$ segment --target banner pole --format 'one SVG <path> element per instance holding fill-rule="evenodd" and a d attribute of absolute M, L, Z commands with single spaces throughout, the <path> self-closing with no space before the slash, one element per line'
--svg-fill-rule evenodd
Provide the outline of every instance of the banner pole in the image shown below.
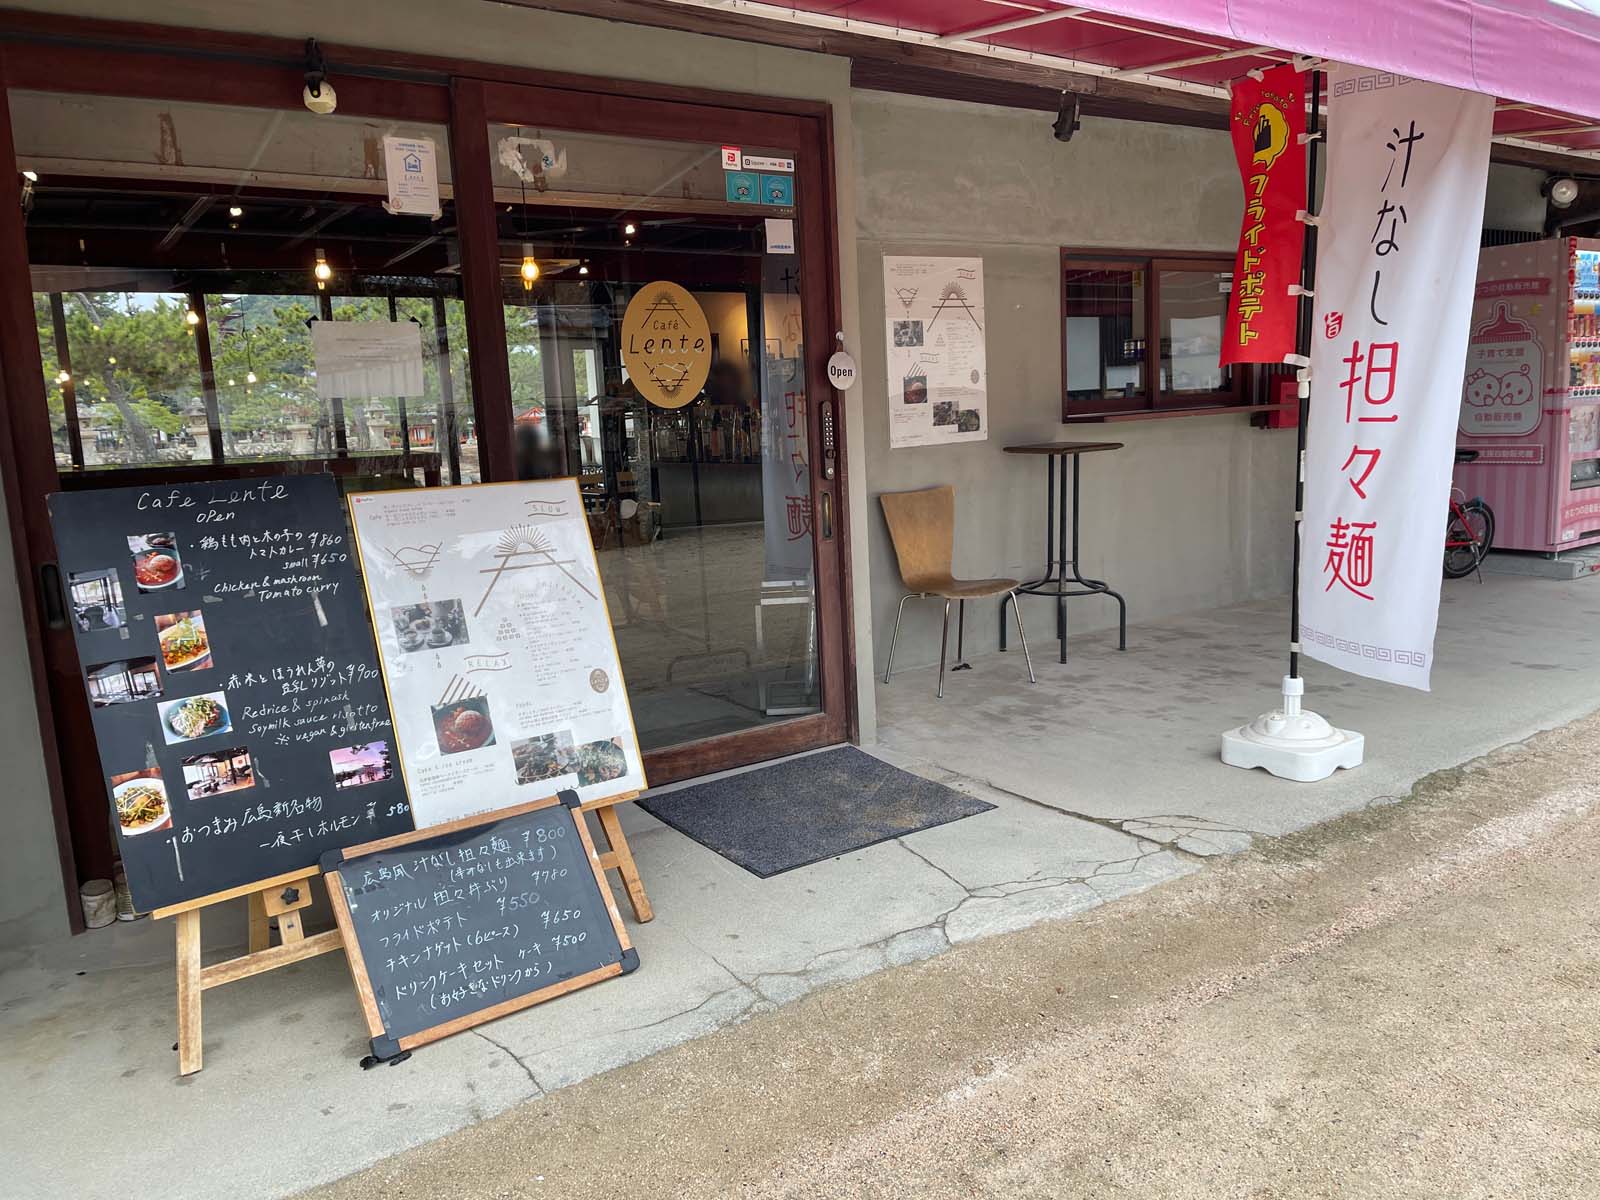
<path fill-rule="evenodd" d="M 1310 113 L 1304 140 L 1307 150 L 1307 190 L 1300 283 L 1289 287 L 1291 294 L 1298 293 L 1296 352 L 1284 358 L 1296 366 L 1298 417 L 1296 428 L 1296 465 L 1288 674 L 1282 678 L 1281 705 L 1221 735 L 1220 759 L 1224 764 L 1247 769 L 1261 768 L 1281 778 L 1310 782 L 1327 778 L 1338 769 L 1359 767 L 1364 758 L 1364 736 L 1335 727 L 1317 713 L 1303 709 L 1304 682 L 1300 675 L 1300 593 L 1310 390 L 1310 360 L 1315 332 L 1314 291 L 1319 215 L 1313 213 L 1320 173 L 1316 146 L 1322 135 L 1321 103 L 1325 85 L 1323 71 L 1310 71 Z"/>
<path fill-rule="evenodd" d="M 1304 499 L 1307 428 L 1309 412 L 1309 387 L 1303 376 L 1297 384 L 1296 471 L 1290 612 L 1289 677 L 1299 679 L 1300 610 L 1299 588 L 1302 563 L 1302 530 Z M 1314 317 L 1315 262 L 1317 249 L 1317 225 L 1307 220 L 1303 234 L 1303 249 L 1296 346 L 1296 354 L 1309 361 Z M 1317 146 L 1321 129 L 1320 113 L 1323 72 L 1313 69 L 1311 78 L 1307 149 L 1307 209 L 1317 203 L 1319 171 Z"/>

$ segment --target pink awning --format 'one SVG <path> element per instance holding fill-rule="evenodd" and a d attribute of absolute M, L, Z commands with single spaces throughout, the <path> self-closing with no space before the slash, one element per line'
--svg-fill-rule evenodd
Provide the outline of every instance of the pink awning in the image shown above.
<path fill-rule="evenodd" d="M 1217 95 L 1234 76 L 1302 54 L 1368 66 L 1494 95 L 1501 100 L 1494 127 L 1497 139 L 1600 157 L 1600 0 L 1099 0 L 1091 8 L 1053 0 L 743 0 L 740 14 L 994 56 L 1052 64 L 1067 69 Z M 725 0 L 677 0 L 717 11 Z"/>
<path fill-rule="evenodd" d="M 1374 67 L 1517 101 L 1545 105 L 1592 116 L 1600 113 L 1600 0 L 1336 0 L 1103 0 L 1095 10 L 1305 54 Z"/>

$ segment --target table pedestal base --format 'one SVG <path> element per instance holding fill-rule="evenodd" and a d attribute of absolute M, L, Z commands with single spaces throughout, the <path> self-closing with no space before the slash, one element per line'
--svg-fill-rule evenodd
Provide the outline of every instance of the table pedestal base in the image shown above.
<path fill-rule="evenodd" d="M 1221 762 L 1246 769 L 1261 768 L 1276 776 L 1301 782 L 1314 782 L 1330 777 L 1337 769 L 1358 767 L 1364 759 L 1364 735 L 1335 727 L 1318 714 L 1301 710 L 1304 679 L 1286 676 L 1283 681 L 1283 706 L 1221 735 Z"/>

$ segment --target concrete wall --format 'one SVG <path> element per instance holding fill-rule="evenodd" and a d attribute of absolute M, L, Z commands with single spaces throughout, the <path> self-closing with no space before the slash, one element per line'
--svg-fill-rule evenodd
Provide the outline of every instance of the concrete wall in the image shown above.
<path fill-rule="evenodd" d="M 854 193 L 849 184 L 855 161 L 849 115 L 849 63 L 842 59 L 469 0 L 285 0 L 259 5 L 223 5 L 207 0 L 8 0 L 7 6 L 48 12 L 304 38 L 568 72 L 824 101 L 833 105 L 841 260 L 842 326 L 851 345 L 858 344 Z M 16 614 L 20 600 L 8 557 L 0 573 L 0 689 L 7 698 L 0 750 L 7 767 L 5 798 L 0 804 L 7 836 L 0 838 L 0 951 L 66 931 L 42 763 L 36 738 L 26 655 Z M 868 544 L 862 450 L 865 436 L 859 406 L 847 406 L 845 415 L 853 541 L 858 548 Z M 874 731 L 867 570 L 858 562 L 854 604 L 861 655 L 861 723 L 865 738 Z"/>
<path fill-rule="evenodd" d="M 1232 250 L 1238 234 L 1242 196 L 1227 136 L 1214 132 L 1088 118 L 1068 145 L 1051 140 L 1051 115 L 858 91 L 852 101 L 856 145 L 862 384 L 851 400 L 864 408 L 869 490 L 874 496 L 868 552 L 877 661 L 881 668 L 902 589 L 876 494 L 950 483 L 958 489 L 957 574 L 1036 577 L 1043 566 L 1045 463 L 1002 454 L 1005 444 L 1069 439 L 1121 441 L 1125 450 L 1084 458 L 1083 570 L 1125 593 L 1131 622 L 1287 590 L 1289 567 L 1294 445 L 1292 432 L 1254 430 L 1242 415 L 1065 427 L 1060 420 L 1060 246 Z M 989 439 L 960 446 L 889 449 L 881 257 L 903 253 L 982 256 L 987 324 Z M 937 661 L 940 605 L 909 603 L 895 661 L 906 666 Z M 1094 598 L 1069 602 L 1069 625 L 1080 631 L 1115 623 L 1115 603 Z M 978 603 L 967 630 L 969 652 L 993 648 L 997 640 L 996 601 Z M 1047 601 L 1026 600 L 1024 611 L 1038 649 L 1053 635 L 1053 614 Z"/>

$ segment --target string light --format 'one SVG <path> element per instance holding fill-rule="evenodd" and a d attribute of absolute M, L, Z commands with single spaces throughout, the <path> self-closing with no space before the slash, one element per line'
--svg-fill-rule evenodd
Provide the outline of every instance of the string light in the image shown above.
<path fill-rule="evenodd" d="M 315 262 L 313 273 L 319 291 L 325 290 L 327 282 L 332 278 L 332 269 L 328 263 L 323 249 L 319 248 L 315 251 Z"/>

